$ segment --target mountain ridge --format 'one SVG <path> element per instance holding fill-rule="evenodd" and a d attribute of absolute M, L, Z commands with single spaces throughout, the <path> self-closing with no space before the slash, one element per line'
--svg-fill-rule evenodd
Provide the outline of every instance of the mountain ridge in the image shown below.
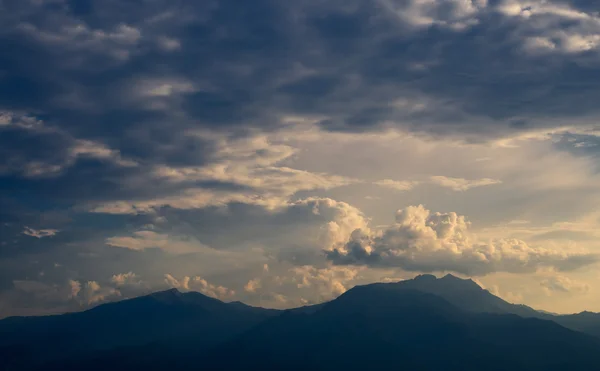
<path fill-rule="evenodd" d="M 138 296 L 100 304 L 91 308 L 80 311 L 68 312 L 57 314 L 47 314 L 31 316 L 12 316 L 0 318 L 0 322 L 13 319 L 32 318 L 44 318 L 78 314 L 102 308 L 106 306 L 143 298 L 155 298 L 166 301 L 170 298 L 189 298 L 189 295 L 199 295 L 205 299 L 222 303 L 234 305 L 280 312 L 323 305 L 328 302 L 284 309 L 267 308 L 251 305 L 238 300 L 238 301 L 225 302 L 197 291 L 187 291 L 183 292 L 176 288 L 171 288 L 163 290 L 157 291 Z M 420 274 L 411 279 L 396 281 L 398 282 L 377 282 L 354 286 L 383 285 L 410 285 L 414 287 L 413 283 L 452 282 L 450 283 L 468 284 L 475 291 L 482 291 L 510 305 L 527 308 L 528 313 L 533 312 L 544 315 L 561 316 L 590 315 L 600 315 L 600 312 L 595 312 L 584 310 L 580 312 L 574 313 L 561 314 L 532 308 L 524 304 L 517 304 L 508 302 L 494 295 L 486 289 L 480 286 L 470 278 L 461 278 L 451 274 L 447 274 L 439 278 L 432 274 Z M 420 286 L 422 291 L 425 288 Z M 463 289 L 467 286 L 463 285 Z"/>
<path fill-rule="evenodd" d="M 471 361 L 464 349 L 471 347 L 482 354 L 471 364 L 481 368 L 501 350 L 514 352 L 516 365 L 513 369 L 524 369 L 527 362 L 544 365 L 543 370 L 570 365 L 568 357 L 580 357 L 583 364 L 593 359 L 600 348 L 600 322 L 596 314 L 588 312 L 572 315 L 556 316 L 536 311 L 526 306 L 509 303 L 495 296 L 472 280 L 449 275 L 438 278 L 432 275 L 419 275 L 413 279 L 396 282 L 357 285 L 331 301 L 315 305 L 283 310 L 254 307 L 238 301 L 226 303 L 200 293 L 169 289 L 134 298 L 100 305 L 86 311 L 41 317 L 14 317 L 0 321 L 0 332 L 12 335 L 0 340 L 0 357 L 21 354 L 21 358 L 40 359 L 39 369 L 76 370 L 94 364 L 98 370 L 112 367 L 116 363 L 149 370 L 165 368 L 188 370 L 190 365 L 198 362 L 210 365 L 210 369 L 218 369 L 219 361 L 210 354 L 218 354 L 227 359 L 235 357 L 268 369 L 286 368 L 285 359 L 268 355 L 271 347 L 295 360 L 301 354 L 315 354 L 315 358 L 297 359 L 298 365 L 318 369 L 319 361 L 335 363 L 337 359 L 324 351 L 341 352 L 338 348 L 330 348 L 329 342 L 342 344 L 358 353 L 360 345 L 385 358 L 388 352 L 404 351 L 408 364 L 418 369 L 418 356 L 422 350 L 415 348 L 414 339 L 434 347 L 449 360 L 451 366 Z M 515 343 L 532 350 L 531 355 L 515 347 Z M 545 361 L 545 346 L 555 354 Z M 307 345 L 298 339 L 319 344 L 321 348 Z M 227 370 L 239 369 L 235 362 L 231 361 Z M 267 358 L 261 359 L 252 355 L 251 349 Z M 431 360 L 428 367 L 442 367 Z M 355 365 L 337 360 L 350 369 Z M 554 347 L 563 343 L 563 353 Z M 401 361 L 390 356 L 390 362 Z M 569 344 L 577 344 L 584 352 Z"/>

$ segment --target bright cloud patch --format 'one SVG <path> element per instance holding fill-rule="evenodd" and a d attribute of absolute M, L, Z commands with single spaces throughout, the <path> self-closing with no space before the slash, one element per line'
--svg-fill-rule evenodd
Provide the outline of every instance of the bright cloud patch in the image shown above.
<path fill-rule="evenodd" d="M 444 187 L 449 188 L 455 191 L 465 191 L 477 187 L 492 185 L 501 183 L 502 181 L 488 178 L 470 180 L 462 178 L 455 178 L 443 176 L 431 176 L 431 182 L 440 186 Z"/>
<path fill-rule="evenodd" d="M 106 244 L 110 246 L 124 248 L 139 251 L 155 248 L 164 250 L 168 252 L 177 253 L 184 253 L 197 252 L 206 247 L 192 238 L 180 237 L 171 237 L 165 234 L 160 234 L 149 230 L 135 231 L 132 236 L 111 237 L 106 240 Z"/>
<path fill-rule="evenodd" d="M 227 300 L 231 298 L 235 295 L 235 291 L 219 285 L 215 285 L 210 283 L 201 277 L 199 276 L 189 277 L 191 276 L 185 276 L 179 280 L 169 274 L 165 274 L 165 283 L 171 287 L 186 291 L 198 291 L 208 296 L 223 300 Z"/>
<path fill-rule="evenodd" d="M 206 166 L 180 167 L 158 166 L 153 169 L 147 181 L 181 189 L 178 194 L 137 201 L 121 200 L 95 206 L 92 211 L 101 213 L 122 214 L 150 212 L 154 209 L 168 206 L 180 209 L 191 209 L 225 205 L 229 203 L 242 203 L 259 205 L 271 209 L 285 206 L 289 198 L 299 192 L 330 189 L 354 183 L 355 179 L 331 174 L 311 172 L 278 165 L 282 162 L 291 158 L 298 151 L 288 144 L 266 136 L 255 137 L 233 140 L 221 138 L 217 141 L 217 150 L 213 155 L 215 161 Z"/>
<path fill-rule="evenodd" d="M 132 272 L 127 272 L 129 273 L 124 273 L 113 275 L 110 282 L 114 283 L 117 287 L 121 286 L 130 285 L 137 285 L 141 284 L 141 282 L 139 278 L 136 274 Z"/>
<path fill-rule="evenodd" d="M 385 180 L 378 181 L 373 184 L 399 191 L 406 191 L 410 190 L 418 184 L 418 182 L 410 181 L 397 181 L 389 179 L 383 179 Z"/>
<path fill-rule="evenodd" d="M 483 275 L 495 272 L 504 272 L 521 273 L 534 272 L 541 267 L 553 267 L 560 270 L 570 270 L 597 262 L 597 256 L 593 254 L 530 246 L 522 240 L 499 238 L 487 241 L 480 241 L 469 232 L 469 222 L 455 213 L 433 213 L 421 206 L 411 206 L 397 212 L 395 223 L 385 229 L 370 233 L 359 229 L 355 230 L 345 244 L 326 251 L 327 256 L 334 264 L 347 265 L 367 265 L 377 267 L 395 266 L 409 271 L 452 271 L 469 275 Z"/>

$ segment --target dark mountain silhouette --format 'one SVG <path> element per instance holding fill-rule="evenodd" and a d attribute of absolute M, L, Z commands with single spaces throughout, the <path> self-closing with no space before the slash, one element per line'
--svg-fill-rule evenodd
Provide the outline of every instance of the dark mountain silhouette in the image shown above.
<path fill-rule="evenodd" d="M 526 318 L 535 318 L 551 320 L 567 328 L 593 335 L 600 338 L 600 313 L 584 312 L 578 314 L 558 315 L 543 311 L 539 311 L 525 305 L 509 303 L 485 290 L 470 279 L 462 279 L 449 274 L 439 279 L 432 275 L 420 275 L 411 280 L 402 281 L 397 283 L 381 284 L 377 285 L 390 285 L 395 286 L 399 289 L 411 289 L 438 295 L 454 305 L 466 311 L 481 313 L 514 314 Z"/>
<path fill-rule="evenodd" d="M 402 281 L 388 284 L 395 286 L 399 289 L 411 289 L 430 293 L 441 297 L 456 306 L 467 311 L 479 313 L 514 314 L 524 317 L 532 317 L 539 318 L 540 312 L 524 305 L 511 304 L 496 296 L 481 287 L 471 279 L 462 279 L 449 274 L 439 279 L 432 275 L 420 275 L 411 280 Z"/>
<path fill-rule="evenodd" d="M 346 370 L 381 369 L 436 370 L 591 370 L 600 358 L 596 353 L 600 346 L 600 340 L 562 327 L 550 321 L 507 315 L 474 313 L 461 310 L 440 297 L 431 294 L 384 284 L 361 286 L 350 290 L 312 315 L 288 313 L 269 319 L 251 330 L 214 350 L 211 358 L 202 362 L 215 370 L 259 369 L 266 370 Z"/>
<path fill-rule="evenodd" d="M 240 302 L 225 303 L 198 293 L 170 290 L 120 302 L 102 305 L 84 312 L 56 316 L 11 318 L 0 321 L 0 370 L 107 370 L 232 370 L 251 369 L 274 370 L 347 370 L 370 369 L 433 370 L 592 370 L 600 363 L 600 339 L 583 333 L 594 333 L 597 314 L 585 313 L 567 316 L 555 316 L 520 305 L 511 304 L 489 293 L 474 282 L 449 275 L 439 279 L 428 274 L 410 280 L 394 283 L 379 283 L 355 287 L 331 302 L 283 311 L 253 307 Z"/>
<path fill-rule="evenodd" d="M 600 338 L 600 314 L 591 312 L 585 311 L 577 314 L 565 315 L 560 315 L 551 317 L 545 316 L 548 318 L 560 324 L 565 327 L 582 332 L 593 335 Z"/>
<path fill-rule="evenodd" d="M 129 346 L 139 346 L 155 343 L 182 351 L 188 347 L 201 348 L 210 347 L 244 331 L 272 315 L 277 315 L 279 311 L 253 307 L 234 303 L 225 303 L 196 292 L 182 293 L 174 289 L 132 299 L 102 305 L 83 312 L 60 315 L 35 317 L 13 317 L 0 321 L 0 357 L 3 348 L 5 353 L 13 353 L 18 349 L 20 353 L 33 355 L 39 361 L 79 356 L 105 350 Z"/>

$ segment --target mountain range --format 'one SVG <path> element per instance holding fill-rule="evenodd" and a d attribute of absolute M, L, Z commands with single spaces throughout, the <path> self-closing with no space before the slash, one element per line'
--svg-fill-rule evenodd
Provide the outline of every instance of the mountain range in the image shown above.
<path fill-rule="evenodd" d="M 394 283 L 378 283 L 354 287 L 332 301 L 318 305 L 280 311 L 249 306 L 240 302 L 226 303 L 195 292 L 183 293 L 173 289 L 123 301 L 105 304 L 83 312 L 41 317 L 14 317 L 0 320 L 0 370 L 243 370 L 342 370 L 377 369 L 410 370 L 600 370 L 600 314 L 586 312 L 570 315 L 554 315 L 504 301 L 470 280 L 447 275 L 439 279 L 432 275 L 421 275 L 413 279 Z"/>

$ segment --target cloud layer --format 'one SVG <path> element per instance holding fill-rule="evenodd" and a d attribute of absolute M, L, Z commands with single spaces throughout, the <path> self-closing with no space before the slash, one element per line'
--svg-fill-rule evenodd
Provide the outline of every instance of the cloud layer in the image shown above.
<path fill-rule="evenodd" d="M 530 246 L 522 240 L 500 238 L 488 241 L 478 241 L 476 237 L 469 233 L 469 223 L 462 217 L 453 212 L 447 213 L 433 213 L 420 205 L 408 207 L 397 212 L 395 223 L 384 229 L 373 233 L 360 229 L 353 231 L 350 239 L 341 246 L 326 251 L 328 257 L 334 264 L 347 265 L 394 266 L 411 271 L 437 272 L 442 271 L 452 271 L 468 275 L 483 275 L 495 272 L 529 273 L 543 267 L 550 267 L 566 271 L 597 262 L 597 256 L 589 253 L 562 251 L 541 247 Z"/>
<path fill-rule="evenodd" d="M 594 280 L 592 263 L 596 261 L 598 218 L 593 213 L 600 205 L 598 106 L 600 19 L 592 3 L 581 1 L 502 0 L 459 0 L 232 1 L 141 0 L 134 3 L 115 0 L 48 1 L 0 0 L 0 250 L 0 315 L 77 311 L 104 302 L 170 287 L 200 291 L 216 297 L 282 307 L 328 300 L 357 283 L 407 275 L 406 271 L 451 271 L 495 278 L 501 271 L 530 278 L 532 288 L 555 292 Z M 536 279 L 542 269 L 552 269 L 558 278 Z M 402 208 L 393 224 L 386 225 L 393 206 Z M 435 213 L 417 205 L 457 213 Z M 528 225 L 510 224 L 509 220 L 529 220 Z M 471 226 L 460 214 L 474 218 Z"/>

